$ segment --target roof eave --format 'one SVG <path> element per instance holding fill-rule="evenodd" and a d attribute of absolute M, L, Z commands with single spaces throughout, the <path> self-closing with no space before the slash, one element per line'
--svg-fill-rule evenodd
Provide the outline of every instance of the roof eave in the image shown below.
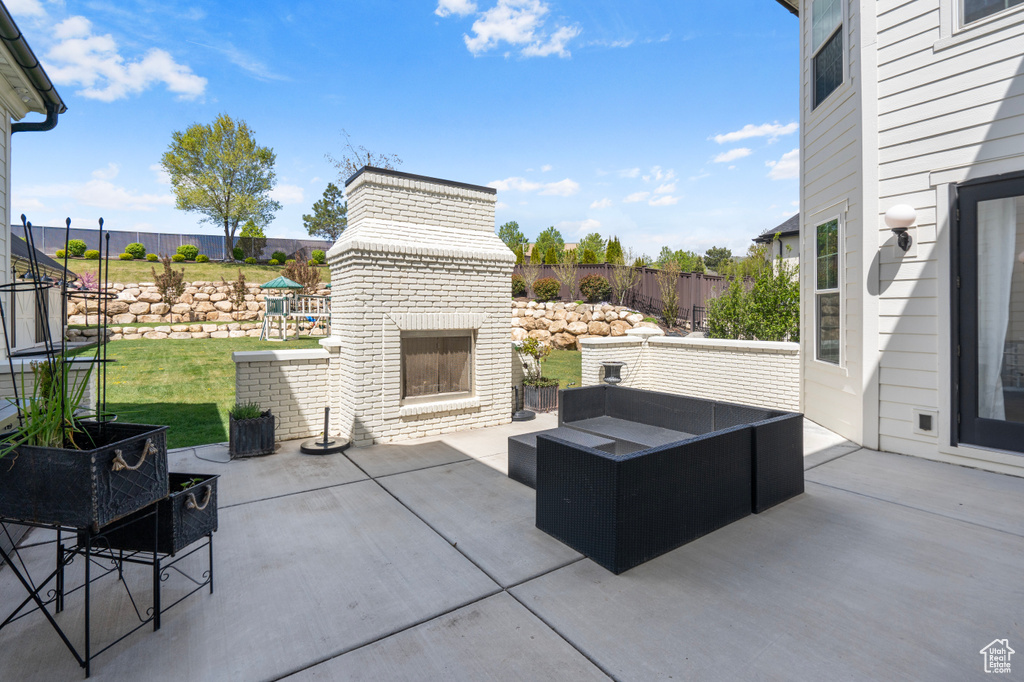
<path fill-rule="evenodd" d="M 788 10 L 793 14 L 799 17 L 799 0 L 777 0 L 777 2 Z"/>

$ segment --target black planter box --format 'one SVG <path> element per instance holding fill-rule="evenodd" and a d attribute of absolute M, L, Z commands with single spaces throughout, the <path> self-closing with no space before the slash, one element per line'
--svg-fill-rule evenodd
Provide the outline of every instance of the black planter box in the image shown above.
<path fill-rule="evenodd" d="M 217 501 L 217 475 L 192 474 L 170 472 L 170 493 L 166 498 L 156 503 L 159 534 L 156 547 L 159 553 L 172 555 L 218 529 Z M 120 550 L 141 551 L 154 551 L 154 526 L 151 518 L 145 518 L 151 510 L 147 508 L 100 530 L 100 535 L 92 540 L 94 546 Z M 186 490 L 182 490 L 182 484 L 197 478 L 202 480 Z M 85 540 L 80 536 L 80 544 Z"/>
<path fill-rule="evenodd" d="M 540 387 L 527 385 L 524 384 L 524 408 L 536 412 L 548 412 L 556 410 L 558 406 L 558 385 Z"/>
<path fill-rule="evenodd" d="M 96 530 L 168 496 L 168 481 L 166 427 L 140 424 L 82 422 L 81 426 L 92 439 L 93 448 L 80 450 L 21 445 L 0 460 L 0 516 L 10 520 Z M 89 438 L 79 435 L 80 446 L 89 443 Z"/>
<path fill-rule="evenodd" d="M 273 453 L 275 443 L 274 418 L 269 409 L 258 418 L 242 420 L 236 420 L 229 415 L 229 455 L 233 459 L 269 454 Z"/>

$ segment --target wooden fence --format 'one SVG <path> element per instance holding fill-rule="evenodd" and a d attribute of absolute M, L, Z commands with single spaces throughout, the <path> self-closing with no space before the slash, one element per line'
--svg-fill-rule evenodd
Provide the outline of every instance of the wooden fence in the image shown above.
<path fill-rule="evenodd" d="M 701 329 L 705 327 L 703 313 L 708 301 L 718 297 L 730 284 L 727 278 L 715 275 L 707 276 L 695 273 L 680 273 L 676 284 L 679 312 L 679 322 L 688 325 L 696 321 L 692 328 Z M 636 285 L 627 291 L 622 303 L 646 314 L 660 318 L 663 306 L 660 288 L 657 281 L 658 269 L 640 267 L 641 275 Z M 612 284 L 611 274 L 613 266 L 609 264 L 577 265 L 577 291 L 569 292 L 566 286 L 561 286 L 560 297 L 563 301 L 579 300 L 578 282 L 585 277 L 596 274 L 602 276 Z M 539 278 L 550 277 L 557 279 L 551 265 L 540 266 Z M 522 275 L 522 266 L 516 266 L 514 273 Z M 614 302 L 618 303 L 617 295 L 613 293 Z"/>

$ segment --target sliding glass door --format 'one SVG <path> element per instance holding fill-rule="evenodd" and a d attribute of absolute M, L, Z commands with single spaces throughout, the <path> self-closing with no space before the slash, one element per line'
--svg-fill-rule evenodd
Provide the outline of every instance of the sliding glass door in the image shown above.
<path fill-rule="evenodd" d="M 959 409 L 959 442 L 1024 453 L 1024 173 L 963 184 L 958 189 L 959 212 L 957 297 L 958 335 L 955 349 L 958 367 L 957 402 Z"/>

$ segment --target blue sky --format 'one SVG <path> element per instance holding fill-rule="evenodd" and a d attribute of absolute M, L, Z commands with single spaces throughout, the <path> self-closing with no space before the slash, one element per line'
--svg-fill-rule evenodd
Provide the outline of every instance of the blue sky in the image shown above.
<path fill-rule="evenodd" d="M 12 215 L 26 214 L 35 224 L 93 225 L 101 215 L 110 229 L 213 233 L 217 228 L 199 225 L 199 216 L 175 210 L 170 188 L 157 168 L 173 132 L 224 113 L 247 121 L 261 144 L 275 148 L 281 211 L 267 229 L 268 236 L 305 236 L 301 218 L 338 174 L 323 155 L 342 153 L 341 128 L 372 151 L 398 154 L 402 171 L 498 187 L 497 224 L 516 219 L 529 237 L 554 224 L 570 242 L 590 231 L 618 235 L 624 245 L 655 256 L 662 245 L 699 251 L 720 244 L 742 253 L 752 237 L 798 210 L 798 20 L 771 0 L 713 3 L 679 0 L 627 3 L 609 0 L 366 0 L 359 2 L 260 0 L 202 3 L 144 0 L 4 0 L 70 108 L 53 132 L 17 134 L 12 143 Z"/>

